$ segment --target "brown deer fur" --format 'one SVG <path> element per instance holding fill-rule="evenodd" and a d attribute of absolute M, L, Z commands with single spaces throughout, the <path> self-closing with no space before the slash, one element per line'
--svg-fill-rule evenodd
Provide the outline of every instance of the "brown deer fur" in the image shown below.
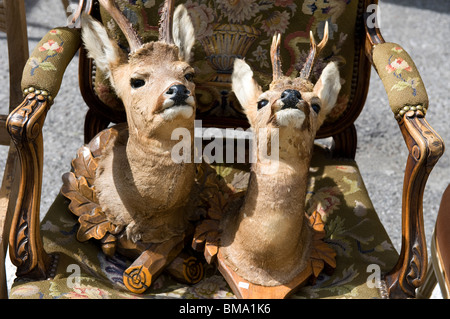
<path fill-rule="evenodd" d="M 305 216 L 305 200 L 309 169 L 315 135 L 326 116 L 334 106 L 341 86 L 338 69 L 335 63 L 328 64 L 317 83 L 313 85 L 309 80 L 301 77 L 293 79 L 279 74 L 279 60 L 274 63 L 274 79 L 268 91 L 263 93 L 258 85 L 253 79 L 253 74 L 249 66 L 242 60 L 236 60 L 232 77 L 234 91 L 246 113 L 254 133 L 255 156 L 256 160 L 252 165 L 248 189 L 243 204 L 238 212 L 225 218 L 222 224 L 221 251 L 227 264 L 239 275 L 252 283 L 267 286 L 286 284 L 302 271 L 308 256 L 312 232 Z M 275 134 L 279 137 L 278 158 L 265 158 L 261 150 L 271 140 L 263 138 L 262 132 L 267 132 L 269 136 Z M 301 96 L 295 107 L 282 109 L 285 105 L 281 96 L 288 89 L 300 92 Z M 320 106 L 320 110 L 317 114 L 311 105 Z M 274 46 L 279 46 L 279 38 L 274 37 Z M 257 105 L 265 105 L 258 110 Z"/>
<path fill-rule="evenodd" d="M 130 53 L 127 57 L 107 35 L 103 26 L 88 16 L 83 16 L 82 29 L 83 39 L 90 56 L 96 60 L 97 66 L 107 74 L 114 89 L 123 102 L 127 116 L 127 126 L 121 126 L 118 137 L 110 142 L 104 150 L 100 159 L 94 184 L 100 204 L 108 219 L 118 226 L 125 227 L 129 240 L 148 242 L 162 242 L 185 231 L 191 210 L 189 207 L 195 179 L 195 165 L 192 161 L 188 163 L 175 163 L 171 157 L 172 147 L 179 141 L 171 140 L 172 131 L 177 128 L 187 128 L 194 137 L 195 100 L 194 95 L 195 86 L 192 80 L 193 69 L 188 63 L 194 41 L 193 28 L 185 8 L 180 5 L 175 12 L 173 22 L 174 35 L 173 43 L 158 41 L 143 44 L 139 47 L 132 46 Z M 169 94 L 169 89 L 176 85 L 184 85 L 188 92 L 183 105 L 175 105 Z M 110 1 L 104 5 L 114 8 L 114 4 Z M 134 36 L 135 42 L 139 44 L 139 38 Z M 133 87 L 131 83 L 139 83 L 138 87 Z"/>

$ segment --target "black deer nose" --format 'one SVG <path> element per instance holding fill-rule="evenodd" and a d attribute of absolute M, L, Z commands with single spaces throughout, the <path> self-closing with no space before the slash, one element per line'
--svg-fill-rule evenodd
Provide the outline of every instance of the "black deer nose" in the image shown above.
<path fill-rule="evenodd" d="M 300 92 L 296 90 L 290 89 L 286 89 L 281 95 L 281 101 L 283 102 L 283 106 L 282 109 L 293 108 L 297 108 L 296 106 L 301 99 L 302 98 Z"/>
<path fill-rule="evenodd" d="M 190 92 L 186 87 L 185 85 L 179 84 L 178 85 L 174 85 L 169 88 L 166 93 L 174 102 L 174 106 L 180 105 L 184 105 L 186 100 L 189 96 Z"/>

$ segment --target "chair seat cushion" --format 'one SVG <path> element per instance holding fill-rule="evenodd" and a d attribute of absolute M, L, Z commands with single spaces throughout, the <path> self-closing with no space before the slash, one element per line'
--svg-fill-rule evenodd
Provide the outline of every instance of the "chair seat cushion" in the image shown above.
<path fill-rule="evenodd" d="M 299 289 L 291 298 L 386 298 L 385 290 L 375 286 L 377 276 L 390 270 L 397 263 L 398 255 L 375 211 L 362 179 L 356 162 L 351 160 L 333 159 L 325 148 L 316 146 L 311 164 L 307 201 L 307 214 L 318 212 L 325 223 L 326 236 L 325 240 L 336 252 L 336 268 L 332 275 L 321 274 L 313 285 L 308 285 Z M 53 258 L 51 273 L 52 279 L 40 281 L 32 281 L 16 280 L 10 292 L 10 298 L 182 298 L 234 298 L 232 291 L 215 266 L 205 264 L 205 278 L 195 285 L 181 284 L 164 272 L 160 275 L 144 294 L 134 294 L 128 291 L 123 283 L 122 276 L 123 272 L 133 261 L 117 254 L 112 257 L 105 256 L 97 242 L 91 241 L 80 243 L 76 238 L 78 223 L 76 217 L 68 210 L 68 201 L 59 194 L 41 224 L 41 232 L 46 250 Z M 245 174 L 241 167 L 218 165 L 215 170 L 228 182 L 239 183 Z"/>

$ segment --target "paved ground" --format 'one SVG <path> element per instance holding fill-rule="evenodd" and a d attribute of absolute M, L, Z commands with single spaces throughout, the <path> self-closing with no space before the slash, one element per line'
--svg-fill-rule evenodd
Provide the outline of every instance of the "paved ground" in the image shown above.
<path fill-rule="evenodd" d="M 450 27 L 450 0 L 380 0 L 381 20 L 381 29 L 386 40 L 399 43 L 409 52 L 419 69 L 430 99 L 430 105 L 427 120 L 446 142 L 450 140 L 450 113 L 445 110 L 445 105 L 450 104 L 450 70 L 448 62 L 450 51 L 446 35 Z M 406 163 L 407 153 L 400 131 L 387 103 L 386 93 L 377 75 L 373 71 L 372 80 L 366 106 L 357 121 L 358 141 L 357 161 L 376 209 L 396 247 L 399 251 L 401 240 L 401 197 L 404 167 Z M 77 56 L 69 66 L 64 77 L 61 91 L 47 117 L 44 129 L 45 147 L 43 196 L 41 204 L 42 217 L 59 191 L 61 184 L 60 176 L 70 168 L 70 161 L 77 149 L 83 142 L 82 133 L 84 114 L 86 109 L 78 89 L 77 66 Z M 34 48 L 39 40 L 50 28 L 66 24 L 64 9 L 58 0 L 26 0 L 30 52 Z M 427 239 L 431 236 L 442 192 L 450 181 L 450 152 L 446 152 L 431 174 L 426 187 L 423 205 Z M 7 58 L 5 37 L 0 34 L 0 100 L 6 101 L 9 83 L 7 75 Z M 4 167 L 6 148 L 0 148 L 0 168 Z M 14 267 L 9 265 L 8 272 L 10 280 L 14 277 Z M 432 298 L 441 298 L 440 292 L 436 288 Z M 7 107 L 1 107 L 0 111 L 4 112 Z"/>

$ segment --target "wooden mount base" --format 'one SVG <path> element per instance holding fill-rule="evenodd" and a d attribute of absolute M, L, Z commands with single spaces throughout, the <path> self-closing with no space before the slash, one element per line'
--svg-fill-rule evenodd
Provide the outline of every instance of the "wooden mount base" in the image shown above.
<path fill-rule="evenodd" d="M 138 257 L 123 273 L 123 280 L 124 284 L 128 290 L 134 293 L 141 294 L 146 291 L 160 274 L 164 271 L 171 275 L 177 281 L 187 284 L 194 284 L 203 279 L 204 273 L 203 263 L 197 258 L 191 255 L 184 250 L 184 237 L 175 237 L 167 241 L 159 244 L 152 244 L 145 250 Z"/>
<path fill-rule="evenodd" d="M 240 299 L 283 299 L 294 293 L 299 288 L 308 283 L 308 281 L 313 274 L 313 270 L 311 264 L 308 262 L 306 268 L 301 272 L 290 282 L 286 284 L 277 286 L 263 286 L 251 283 L 241 277 L 225 263 L 224 257 L 222 255 L 220 249 L 217 255 L 217 262 L 219 270 L 231 288 L 236 297 Z"/>
<path fill-rule="evenodd" d="M 135 293 L 143 293 L 149 288 L 155 278 L 162 272 L 166 265 L 173 261 L 176 256 L 180 253 L 184 246 L 184 237 L 175 237 L 160 244 L 152 244 L 144 251 L 141 254 L 124 272 L 123 277 L 123 281 L 128 290 Z"/>

